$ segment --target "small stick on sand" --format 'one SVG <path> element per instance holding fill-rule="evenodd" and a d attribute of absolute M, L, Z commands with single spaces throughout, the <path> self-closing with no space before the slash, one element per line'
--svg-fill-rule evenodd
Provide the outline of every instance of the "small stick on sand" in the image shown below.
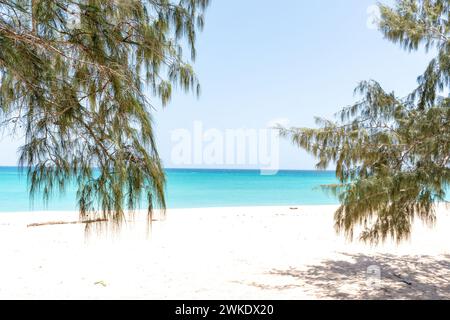
<path fill-rule="evenodd" d="M 94 220 L 76 221 L 67 222 L 63 221 L 48 222 L 42 223 L 36 223 L 28 224 L 27 227 L 33 227 L 42 226 L 55 225 L 74 224 L 86 224 L 100 222 L 104 222 L 109 221 L 106 219 L 98 219 Z"/>

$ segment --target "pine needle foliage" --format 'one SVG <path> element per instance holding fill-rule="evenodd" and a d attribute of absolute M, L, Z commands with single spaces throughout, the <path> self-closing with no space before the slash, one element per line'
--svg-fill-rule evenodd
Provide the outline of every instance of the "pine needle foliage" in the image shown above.
<path fill-rule="evenodd" d="M 338 232 L 342 232 L 352 240 L 356 230 L 361 230 L 360 238 L 374 244 L 382 242 L 390 238 L 398 242 L 409 238 L 413 221 L 417 217 L 430 226 L 435 222 L 435 202 L 444 201 L 450 182 L 450 98 L 444 95 L 450 88 L 450 2 L 446 0 L 397 0 L 394 7 L 380 5 L 381 15 L 379 26 L 386 38 L 407 50 L 417 50 L 423 46 L 428 50 L 436 50 L 436 56 L 430 63 L 423 75 L 418 78 L 418 86 L 408 97 L 400 98 L 393 92 L 386 92 L 376 81 L 365 81 L 359 84 L 355 92 L 362 97 L 360 101 L 340 111 L 335 121 L 318 119 L 319 128 L 280 128 L 283 135 L 291 138 L 294 143 L 318 158 L 317 168 L 325 169 L 330 165 L 336 165 L 336 174 L 340 184 L 326 187 L 339 197 L 341 205 L 335 214 L 335 227 Z"/>
<path fill-rule="evenodd" d="M 199 85 L 189 61 L 194 61 L 196 33 L 204 26 L 203 14 L 210 0 L 53 0 L 0 0 L 0 114 L 2 128 L 8 131 L 25 132 L 25 143 L 20 149 L 20 165 L 27 171 L 30 195 L 42 194 L 47 202 L 54 194 L 62 192 L 73 182 L 78 186 L 77 201 L 82 219 L 94 212 L 118 225 L 123 221 L 126 209 L 133 210 L 144 200 L 150 216 L 155 205 L 165 209 L 164 185 L 165 181 L 164 172 L 156 148 L 151 116 L 153 99 L 164 106 L 170 101 L 173 86 L 198 93 Z M 184 57 L 183 48 L 191 52 L 189 58 Z"/>

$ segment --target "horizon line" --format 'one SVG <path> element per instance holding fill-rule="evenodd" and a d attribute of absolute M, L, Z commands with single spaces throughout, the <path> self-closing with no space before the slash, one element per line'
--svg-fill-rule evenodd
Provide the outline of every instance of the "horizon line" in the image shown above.
<path fill-rule="evenodd" d="M 202 170 L 206 171 L 210 170 L 237 171 L 264 171 L 264 169 L 256 168 L 206 168 L 202 168 L 194 167 L 196 168 L 188 167 L 165 167 L 162 169 L 167 170 Z M 287 169 L 272 170 L 275 171 L 281 172 L 292 171 L 305 171 L 326 172 L 335 172 L 335 170 L 310 169 L 289 169 L 285 168 Z M 0 165 L 0 168 L 20 168 L 20 166 L 16 165 Z M 27 168 L 26 166 L 22 168 Z"/>

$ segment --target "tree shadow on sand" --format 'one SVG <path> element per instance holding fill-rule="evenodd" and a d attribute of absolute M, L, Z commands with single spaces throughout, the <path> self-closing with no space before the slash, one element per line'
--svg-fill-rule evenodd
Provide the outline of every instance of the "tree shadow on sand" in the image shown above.
<path fill-rule="evenodd" d="M 278 291 L 299 289 L 309 296 L 326 299 L 450 299 L 450 254 L 438 257 L 424 256 L 397 256 L 386 254 L 380 255 L 346 254 L 342 253 L 342 260 L 326 260 L 318 265 L 309 266 L 305 269 L 300 270 L 293 267 L 285 270 L 273 269 L 266 273 L 271 284 L 254 282 L 245 284 L 264 290 L 273 290 Z M 273 285 L 273 280 L 280 280 L 284 285 Z M 370 274 L 371 270 L 377 270 L 381 273 Z"/>

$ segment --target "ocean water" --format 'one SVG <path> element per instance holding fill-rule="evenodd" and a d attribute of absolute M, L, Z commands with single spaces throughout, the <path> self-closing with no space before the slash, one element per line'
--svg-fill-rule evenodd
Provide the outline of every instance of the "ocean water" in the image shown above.
<path fill-rule="evenodd" d="M 180 169 L 166 169 L 167 179 L 167 204 L 169 208 L 200 208 L 205 207 L 287 205 L 313 205 L 338 204 L 338 199 L 322 189 L 322 185 L 337 183 L 334 172 L 326 171 L 280 171 L 277 175 L 269 176 L 260 175 L 260 171 L 234 170 L 202 170 Z M 47 206 L 38 195 L 32 204 L 28 197 L 26 176 L 20 174 L 18 168 L 12 167 L 0 167 L 0 212 L 8 212 L 48 210 L 76 210 L 76 188 L 70 188 L 65 194 L 53 196 Z"/>

